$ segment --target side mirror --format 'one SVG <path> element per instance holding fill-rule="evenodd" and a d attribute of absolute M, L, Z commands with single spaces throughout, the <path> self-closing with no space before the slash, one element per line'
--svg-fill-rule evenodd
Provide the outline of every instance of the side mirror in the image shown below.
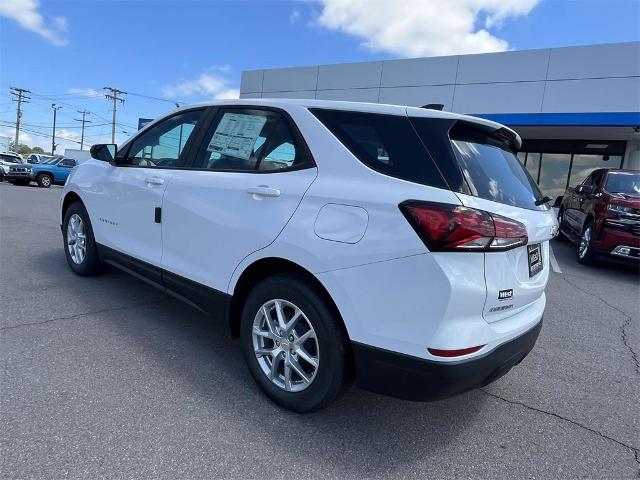
<path fill-rule="evenodd" d="M 90 149 L 90 153 L 92 158 L 99 160 L 104 161 L 111 163 L 115 160 L 117 152 L 117 144 L 94 144 Z"/>
<path fill-rule="evenodd" d="M 575 187 L 575 192 L 581 194 L 591 194 L 593 191 L 593 187 L 590 185 L 579 185 Z"/>

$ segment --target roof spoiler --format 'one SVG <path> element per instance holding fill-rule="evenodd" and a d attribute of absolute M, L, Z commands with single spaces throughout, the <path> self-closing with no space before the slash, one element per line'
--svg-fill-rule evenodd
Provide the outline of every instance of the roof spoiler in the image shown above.
<path fill-rule="evenodd" d="M 420 107 L 420 108 L 432 110 L 442 111 L 444 107 L 444 105 L 442 104 L 437 104 L 433 103 L 435 104 L 427 104 Z"/>

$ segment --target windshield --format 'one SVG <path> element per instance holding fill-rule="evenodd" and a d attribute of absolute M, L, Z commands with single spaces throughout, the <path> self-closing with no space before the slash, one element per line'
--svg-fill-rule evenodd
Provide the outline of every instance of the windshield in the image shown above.
<path fill-rule="evenodd" d="M 0 154 L 0 160 L 10 163 L 22 163 L 21 160 L 14 156 L 2 154 Z"/>
<path fill-rule="evenodd" d="M 630 195 L 640 195 L 640 172 L 609 172 L 605 188 L 609 193 L 620 193 Z"/>
<path fill-rule="evenodd" d="M 61 161 L 62 157 L 49 157 L 44 161 L 40 163 L 47 164 L 52 164 L 57 163 L 60 159 Z"/>

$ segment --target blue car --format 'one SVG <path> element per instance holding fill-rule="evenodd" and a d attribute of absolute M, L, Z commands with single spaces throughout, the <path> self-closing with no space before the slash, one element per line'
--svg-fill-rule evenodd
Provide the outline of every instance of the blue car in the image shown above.
<path fill-rule="evenodd" d="M 74 167 L 78 164 L 76 160 L 63 157 L 54 157 L 54 158 L 43 163 L 35 164 L 31 164 L 31 180 L 36 181 L 39 187 L 46 188 L 50 187 L 53 184 L 64 184 L 72 169 Z"/>

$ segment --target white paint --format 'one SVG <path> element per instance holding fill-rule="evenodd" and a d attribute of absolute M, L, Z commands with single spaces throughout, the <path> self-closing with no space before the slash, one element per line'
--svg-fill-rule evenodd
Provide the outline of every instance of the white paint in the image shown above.
<path fill-rule="evenodd" d="M 429 252 L 397 206 L 407 199 L 473 206 L 525 223 L 530 240 L 542 243 L 545 259 L 551 228 L 556 220 L 552 210 L 535 211 L 513 207 L 391 177 L 372 170 L 357 160 L 309 111 L 309 106 L 384 113 L 397 116 L 416 115 L 444 118 L 464 118 L 450 113 L 394 106 L 310 100 L 264 100 L 251 100 L 251 104 L 276 107 L 286 110 L 296 124 L 316 160 L 317 168 L 275 173 L 255 173 L 116 167 L 93 159 L 76 168 L 62 194 L 75 191 L 86 203 L 97 241 L 199 283 L 232 294 L 243 271 L 259 259 L 274 257 L 290 260 L 310 272 L 324 285 L 339 309 L 351 340 L 397 352 L 444 362 L 460 360 L 435 358 L 427 352 L 427 347 L 454 349 L 486 344 L 485 348 L 464 358 L 478 357 L 529 329 L 541 319 L 545 304 L 544 288 L 548 277 L 549 263 L 532 279 L 526 271 L 526 247 L 488 254 L 477 252 Z M 513 288 L 518 305 L 505 316 L 486 321 L 482 310 L 504 288 Z M 257 198 L 246 191 L 258 186 L 280 191 L 280 195 Z M 350 207 L 333 208 L 317 227 L 316 220 L 327 203 Z M 153 208 L 162 205 L 162 224 L 153 222 Z M 467 120 L 499 128 L 499 124 L 466 116 Z M 161 186 L 144 181 L 150 175 L 165 180 Z M 245 100 L 218 102 L 214 105 L 247 105 Z M 116 221 L 117 226 L 98 221 L 100 217 Z M 319 236 L 327 237 L 344 241 L 328 241 Z"/>

